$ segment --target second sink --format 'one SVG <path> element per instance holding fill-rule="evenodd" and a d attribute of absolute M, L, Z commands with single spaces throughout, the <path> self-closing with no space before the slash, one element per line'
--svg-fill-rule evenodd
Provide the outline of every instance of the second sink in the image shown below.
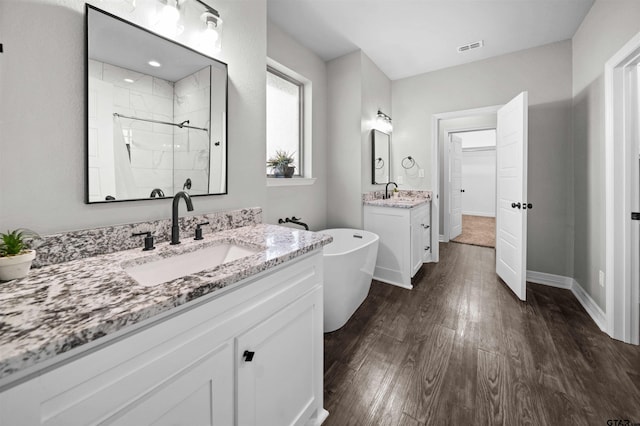
<path fill-rule="evenodd" d="M 157 258 L 141 264 L 123 265 L 123 269 L 142 286 L 152 286 L 171 281 L 175 279 L 219 266 L 257 253 L 259 249 L 232 243 L 219 243 L 185 253 L 165 258 Z"/>

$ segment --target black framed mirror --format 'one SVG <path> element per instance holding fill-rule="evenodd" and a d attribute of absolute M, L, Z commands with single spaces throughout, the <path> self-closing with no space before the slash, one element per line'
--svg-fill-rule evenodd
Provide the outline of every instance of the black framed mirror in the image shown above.
<path fill-rule="evenodd" d="M 387 184 L 390 180 L 391 169 L 390 168 L 390 135 L 377 130 L 372 130 L 371 134 L 372 136 L 372 184 Z"/>
<path fill-rule="evenodd" d="M 177 191 L 186 190 L 193 196 L 227 193 L 227 65 L 206 55 L 90 5 L 86 5 L 86 113 L 87 127 L 86 150 L 86 203 L 96 203 L 173 197 Z"/>

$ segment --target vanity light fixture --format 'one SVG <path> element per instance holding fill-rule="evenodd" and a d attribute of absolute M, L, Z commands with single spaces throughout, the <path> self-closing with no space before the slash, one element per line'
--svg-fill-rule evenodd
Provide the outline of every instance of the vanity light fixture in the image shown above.
<path fill-rule="evenodd" d="M 378 110 L 376 119 L 375 128 L 376 129 L 384 133 L 391 133 L 393 129 L 391 117 L 379 110 Z"/>
<path fill-rule="evenodd" d="M 221 51 L 222 20 L 218 11 L 209 6 L 201 0 L 194 0 L 203 6 L 206 10 L 200 17 L 201 21 L 203 21 L 205 25 L 204 30 L 198 35 L 198 45 L 204 50 L 208 52 L 217 53 Z"/>

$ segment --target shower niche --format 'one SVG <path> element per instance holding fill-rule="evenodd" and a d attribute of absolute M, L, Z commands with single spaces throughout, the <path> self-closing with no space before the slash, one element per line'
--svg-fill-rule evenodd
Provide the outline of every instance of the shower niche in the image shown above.
<path fill-rule="evenodd" d="M 227 193 L 226 150 L 227 65 L 221 62 L 87 4 L 86 8 L 87 30 L 87 138 L 86 203 L 95 203 L 173 197 L 176 192 L 186 190 L 192 196 Z"/>

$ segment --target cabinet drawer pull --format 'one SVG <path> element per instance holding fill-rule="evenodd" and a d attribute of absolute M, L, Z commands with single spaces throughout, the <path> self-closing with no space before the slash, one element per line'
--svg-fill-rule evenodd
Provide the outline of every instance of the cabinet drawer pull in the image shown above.
<path fill-rule="evenodd" d="M 251 351 L 245 350 L 243 354 L 244 361 L 246 362 L 250 362 L 252 361 L 255 354 L 255 352 Z"/>
<path fill-rule="evenodd" d="M 427 246 L 427 248 L 426 246 L 424 250 L 426 251 L 430 250 L 430 246 Z"/>

